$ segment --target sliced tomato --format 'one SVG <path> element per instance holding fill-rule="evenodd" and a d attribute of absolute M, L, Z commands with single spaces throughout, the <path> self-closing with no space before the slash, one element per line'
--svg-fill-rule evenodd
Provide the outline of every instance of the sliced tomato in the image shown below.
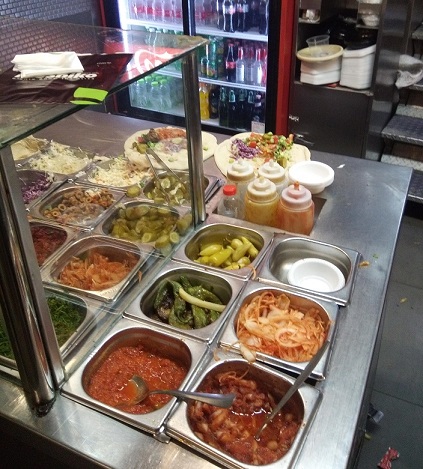
<path fill-rule="evenodd" d="M 257 142 L 255 141 L 250 141 L 248 144 L 248 146 L 252 148 L 256 148 L 257 146 Z"/>

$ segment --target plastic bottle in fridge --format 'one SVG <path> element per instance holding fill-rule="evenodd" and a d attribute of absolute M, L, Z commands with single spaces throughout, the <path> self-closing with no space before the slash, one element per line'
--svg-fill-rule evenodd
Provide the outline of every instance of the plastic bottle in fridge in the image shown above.
<path fill-rule="evenodd" d="M 254 83 L 253 67 L 254 59 L 254 50 L 252 46 L 248 46 L 246 49 L 245 60 L 245 83 L 250 85 Z"/>
<path fill-rule="evenodd" d="M 228 82 L 235 82 L 236 80 L 236 61 L 234 51 L 234 47 L 233 43 L 229 43 L 228 46 L 228 50 L 226 59 L 225 63 L 226 73 L 226 78 Z"/>
<path fill-rule="evenodd" d="M 237 117 L 238 111 L 236 95 L 234 90 L 230 89 L 229 93 L 228 102 L 228 126 L 231 128 L 236 128 L 237 124 Z"/>
<path fill-rule="evenodd" d="M 263 63 L 261 59 L 261 56 L 262 52 L 260 48 L 257 48 L 255 54 L 255 59 L 252 65 L 253 84 L 257 86 L 262 86 L 263 82 Z"/>
<path fill-rule="evenodd" d="M 219 126 L 224 127 L 228 127 L 229 122 L 228 121 L 228 99 L 225 86 L 221 86 L 220 90 L 219 109 Z"/>
<path fill-rule="evenodd" d="M 152 19 L 155 21 L 159 21 L 159 22 L 163 21 L 163 9 L 162 0 L 153 0 L 152 5 Z"/>
<path fill-rule="evenodd" d="M 173 4 L 172 0 L 162 0 L 162 5 L 163 21 L 167 23 L 171 23 L 174 21 L 173 16 Z"/>
<path fill-rule="evenodd" d="M 149 106 L 153 109 L 158 110 L 162 109 L 162 102 L 161 98 L 160 85 L 158 81 L 154 81 L 151 83 L 150 98 L 150 102 L 151 106 Z"/>
<path fill-rule="evenodd" d="M 223 30 L 224 25 L 223 6 L 223 1 L 225 0 L 216 0 L 216 6 L 217 18 L 216 25 L 218 29 Z"/>
<path fill-rule="evenodd" d="M 206 120 L 210 118 L 209 109 L 209 91 L 206 83 L 200 83 L 199 91 L 200 111 L 200 116 L 202 120 Z"/>
<path fill-rule="evenodd" d="M 173 19 L 174 23 L 179 24 L 183 23 L 182 22 L 182 0 L 173 0 Z"/>
<path fill-rule="evenodd" d="M 168 80 L 167 78 L 162 78 L 160 81 L 160 88 L 161 96 L 162 108 L 165 110 L 169 110 L 172 106 L 170 91 Z"/>
<path fill-rule="evenodd" d="M 245 83 L 245 66 L 244 51 L 242 46 L 241 45 L 238 49 L 238 57 L 236 63 L 236 82 L 241 84 Z"/>

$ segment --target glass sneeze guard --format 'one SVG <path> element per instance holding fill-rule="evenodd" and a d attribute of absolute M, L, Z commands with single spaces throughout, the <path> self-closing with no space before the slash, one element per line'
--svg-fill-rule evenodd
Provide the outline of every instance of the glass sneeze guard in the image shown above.
<path fill-rule="evenodd" d="M 85 107 L 73 104 L 14 103 L 11 96 L 11 102 L 0 103 L 0 234 L 4 241 L 0 256 L 0 307 L 16 360 L 20 380 L 29 405 L 39 414 L 46 414 L 53 405 L 56 391 L 67 377 L 57 342 L 50 337 L 55 336 L 48 308 L 17 175 L 10 145 L 19 140 Z M 0 37 L 3 45 L 0 55 L 0 70 L 4 71 L 11 68 L 14 55 L 38 52 L 74 51 L 78 54 L 113 54 L 128 53 L 134 56 L 109 90 L 109 95 L 120 90 L 132 82 L 176 60 L 183 59 L 184 98 L 190 97 L 190 106 L 185 104 L 191 186 L 194 193 L 199 192 L 193 200 L 194 222 L 202 221 L 204 214 L 204 201 L 197 187 L 202 172 L 201 149 L 201 130 L 199 112 L 198 93 L 191 92 L 198 89 L 195 56 L 192 52 L 207 42 L 204 38 L 175 35 L 162 35 L 159 48 L 150 44 L 146 33 L 139 31 L 127 31 L 105 28 L 4 17 L 0 17 Z"/>

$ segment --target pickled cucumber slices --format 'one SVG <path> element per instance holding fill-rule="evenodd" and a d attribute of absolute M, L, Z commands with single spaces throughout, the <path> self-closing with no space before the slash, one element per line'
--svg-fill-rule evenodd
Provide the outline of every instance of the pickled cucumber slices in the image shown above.
<path fill-rule="evenodd" d="M 113 219 L 110 234 L 114 237 L 142 243 L 154 243 L 155 248 L 161 250 L 166 250 L 172 246 L 179 243 L 181 235 L 185 233 L 191 225 L 192 219 L 191 214 L 187 214 L 180 218 L 178 213 L 167 207 L 159 207 L 145 203 L 120 208 L 115 219 Z"/>

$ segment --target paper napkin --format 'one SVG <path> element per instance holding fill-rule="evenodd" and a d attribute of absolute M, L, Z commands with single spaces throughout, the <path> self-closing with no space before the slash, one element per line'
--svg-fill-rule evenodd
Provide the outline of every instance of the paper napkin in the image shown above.
<path fill-rule="evenodd" d="M 84 69 L 76 53 L 74 52 L 53 52 L 49 53 L 42 53 L 24 54 L 16 55 L 12 61 L 14 65 L 13 70 L 20 72 L 21 78 L 30 78 L 58 74 L 78 73 L 83 71 Z"/>

